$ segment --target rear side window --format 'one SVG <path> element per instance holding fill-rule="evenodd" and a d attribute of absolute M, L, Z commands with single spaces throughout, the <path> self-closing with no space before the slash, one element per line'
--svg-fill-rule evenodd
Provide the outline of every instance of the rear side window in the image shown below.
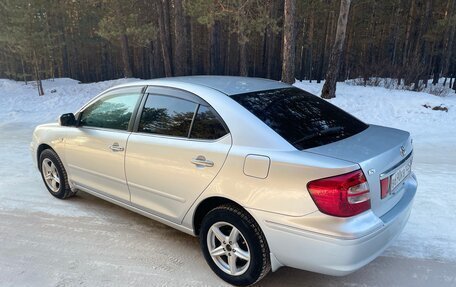
<path fill-rule="evenodd" d="M 168 96 L 154 95 L 148 95 L 141 117 L 138 131 L 142 132 L 180 137 L 188 137 L 189 132 L 193 117 L 198 104 L 182 99 Z"/>
<path fill-rule="evenodd" d="M 197 113 L 194 120 L 190 135 L 190 138 L 199 139 L 217 139 L 227 134 L 227 132 L 223 124 L 219 120 L 212 108 L 207 107 L 202 105 L 200 105 Z"/>
<path fill-rule="evenodd" d="M 286 88 L 281 89 L 262 91 L 243 94 L 233 95 L 232 98 L 256 116 L 282 137 L 295 147 L 300 150 L 328 144 L 354 135 L 366 129 L 369 126 L 354 117 L 333 105 L 309 93 L 297 88 Z"/>

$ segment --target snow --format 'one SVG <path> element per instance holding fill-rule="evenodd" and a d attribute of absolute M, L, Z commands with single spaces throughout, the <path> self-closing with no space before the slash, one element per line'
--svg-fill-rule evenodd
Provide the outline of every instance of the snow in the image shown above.
<path fill-rule="evenodd" d="M 410 220 L 404 231 L 384 255 L 391 257 L 430 259 L 447 262 L 456 262 L 456 230 L 454 223 L 456 219 L 456 152 L 454 148 L 456 141 L 456 94 L 449 93 L 441 97 L 422 92 L 359 86 L 348 83 L 339 83 L 337 89 L 337 97 L 329 101 L 366 122 L 398 128 L 410 131 L 414 139 L 415 156 L 413 168 L 418 177 L 419 188 Z M 38 173 L 32 163 L 28 148 L 33 128 L 38 124 L 48 122 L 55 122 L 61 113 L 73 112 L 98 93 L 108 88 L 135 79 L 123 79 L 87 84 L 81 84 L 71 79 L 44 80 L 45 96 L 38 96 L 34 85 L 4 79 L 0 79 L 0 157 L 3 163 L 0 168 L 0 215 L 7 216 L 25 217 L 31 214 L 45 218 L 52 216 L 62 216 L 73 219 L 72 228 L 78 231 L 78 225 L 73 222 L 79 218 L 90 218 L 90 224 L 120 224 L 124 230 L 127 221 L 117 214 L 114 219 L 110 218 L 113 214 L 105 211 L 114 208 L 109 205 L 100 210 L 81 199 L 62 201 L 54 199 L 47 194 Z M 315 94 L 320 94 L 322 84 L 303 82 L 297 82 L 296 86 Z M 442 105 L 448 108 L 448 112 L 438 111 L 423 107 L 424 104 L 433 107 Z M 0 246 L 2 243 L 2 231 L 10 229 L 0 222 Z M 187 255 L 190 259 L 197 255 L 198 250 L 193 250 Z M 95 267 L 106 262 L 93 261 L 91 264 Z M 204 280 L 204 274 L 197 273 L 197 280 Z M 132 228 L 138 232 L 141 227 L 132 223 Z M 157 224 L 149 224 L 155 228 L 164 228 Z M 178 240 L 189 240 L 184 234 Z M 179 234 L 166 229 L 166 233 Z M 192 248 L 196 246 L 196 242 L 191 241 Z M 140 256 L 140 250 L 135 255 Z M 199 265 L 202 259 L 198 258 Z"/>

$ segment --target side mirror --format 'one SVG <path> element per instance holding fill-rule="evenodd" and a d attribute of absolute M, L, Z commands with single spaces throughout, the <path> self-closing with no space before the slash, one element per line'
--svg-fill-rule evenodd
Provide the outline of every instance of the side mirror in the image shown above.
<path fill-rule="evenodd" d="M 59 122 L 61 126 L 76 126 L 76 119 L 74 114 L 72 113 L 67 113 L 62 115 L 61 115 L 59 119 Z"/>

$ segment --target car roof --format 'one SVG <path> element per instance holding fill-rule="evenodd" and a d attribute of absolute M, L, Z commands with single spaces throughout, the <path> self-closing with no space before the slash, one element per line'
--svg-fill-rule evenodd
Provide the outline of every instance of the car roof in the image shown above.
<path fill-rule="evenodd" d="M 140 84 L 143 85 L 159 85 L 164 84 L 172 86 L 173 83 L 184 83 L 211 88 L 230 96 L 264 90 L 267 90 L 292 87 L 290 85 L 277 81 L 267 79 L 250 77 L 228 76 L 183 76 L 181 77 L 174 77 L 146 80 L 121 85 L 122 87 L 133 86 Z"/>

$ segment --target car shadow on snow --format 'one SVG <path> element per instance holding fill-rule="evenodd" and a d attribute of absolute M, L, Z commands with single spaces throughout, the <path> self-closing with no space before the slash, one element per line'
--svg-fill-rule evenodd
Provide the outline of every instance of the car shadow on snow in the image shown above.
<path fill-rule="evenodd" d="M 426 287 L 433 286 L 455 286 L 456 282 L 456 264 L 452 263 L 451 264 L 434 261 L 409 258 L 387 257 L 381 256 L 366 266 L 355 272 L 349 275 L 341 277 L 330 276 L 291 268 L 282 268 L 275 272 L 270 274 L 260 282 L 258 286 L 375 286 L 379 287 L 402 286 L 411 286 L 415 287 L 420 286 Z"/>

